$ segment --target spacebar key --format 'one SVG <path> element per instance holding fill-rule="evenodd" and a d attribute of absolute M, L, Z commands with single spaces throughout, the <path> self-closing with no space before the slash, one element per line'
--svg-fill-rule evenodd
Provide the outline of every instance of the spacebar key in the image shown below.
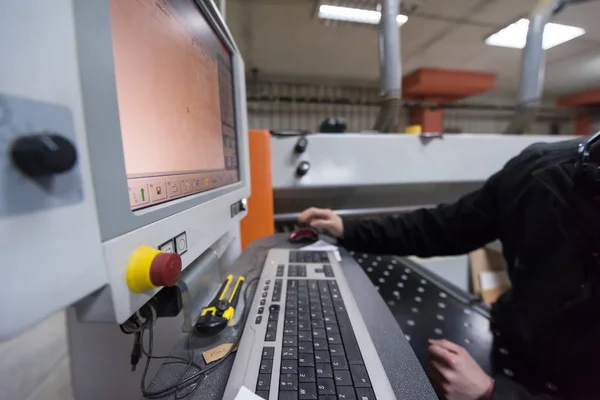
<path fill-rule="evenodd" d="M 362 358 L 359 347 L 357 342 L 347 313 L 340 312 L 336 314 L 337 317 L 344 348 L 347 360 L 349 365 L 364 365 Z"/>

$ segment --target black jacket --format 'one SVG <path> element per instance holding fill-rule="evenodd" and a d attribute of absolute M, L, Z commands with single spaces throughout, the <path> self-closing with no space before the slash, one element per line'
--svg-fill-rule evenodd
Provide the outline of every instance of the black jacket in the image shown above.
<path fill-rule="evenodd" d="M 553 394 L 532 393 L 512 380 L 497 375 L 494 399 L 547 399 L 556 398 L 575 399 L 600 398 L 600 201 L 594 200 L 576 179 L 574 165 L 578 145 L 583 139 L 552 144 L 537 144 L 528 148 L 487 181 L 481 189 L 466 195 L 453 204 L 444 204 L 428 209 L 422 209 L 399 216 L 375 220 L 345 221 L 342 246 L 358 251 L 426 257 L 465 254 L 497 239 L 501 240 L 510 278 L 513 286 L 492 308 L 492 323 L 512 345 L 512 350 L 530 364 L 532 372 L 555 382 L 559 390 Z"/>

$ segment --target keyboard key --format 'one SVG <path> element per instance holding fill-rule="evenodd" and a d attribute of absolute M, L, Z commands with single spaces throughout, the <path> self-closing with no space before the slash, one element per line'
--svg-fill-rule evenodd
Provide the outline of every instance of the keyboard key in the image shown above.
<path fill-rule="evenodd" d="M 256 395 L 266 400 L 268 400 L 269 396 L 269 392 L 267 391 L 256 391 Z"/>
<path fill-rule="evenodd" d="M 325 326 L 326 331 L 328 334 L 332 334 L 339 333 L 339 329 L 336 323 L 326 323 Z"/>
<path fill-rule="evenodd" d="M 278 313 L 280 310 L 280 306 L 275 304 L 274 304 L 269 307 L 269 312 L 274 313 Z"/>
<path fill-rule="evenodd" d="M 309 313 L 299 313 L 298 316 L 298 322 L 309 322 L 311 318 Z"/>
<path fill-rule="evenodd" d="M 316 329 L 314 330 L 313 331 L 313 336 L 315 339 L 320 338 L 324 338 L 326 337 L 326 333 L 324 329 Z"/>
<path fill-rule="evenodd" d="M 322 312 L 318 311 L 312 311 L 310 314 L 312 320 L 323 320 L 324 317 Z"/>
<path fill-rule="evenodd" d="M 294 360 L 298 359 L 297 353 L 297 349 L 294 347 L 282 347 L 282 359 L 290 359 Z"/>
<path fill-rule="evenodd" d="M 296 374 L 298 371 L 298 361 L 296 360 L 281 360 L 281 373 Z"/>
<path fill-rule="evenodd" d="M 298 314 L 297 310 L 286 308 L 285 315 L 287 317 L 296 317 Z"/>
<path fill-rule="evenodd" d="M 299 355 L 298 360 L 298 366 L 301 367 L 314 367 L 315 364 L 313 354 L 304 353 Z"/>
<path fill-rule="evenodd" d="M 355 400 L 357 399 L 354 388 L 351 386 L 338 386 L 337 389 L 337 399 L 340 400 Z M 361 400 L 364 400 L 362 399 L 358 398 Z"/>
<path fill-rule="evenodd" d="M 323 268 L 325 275 L 325 277 L 334 277 L 334 275 L 333 268 L 330 266 L 332 265 L 324 265 Z"/>
<path fill-rule="evenodd" d="M 321 312 L 322 308 L 321 303 L 317 302 L 315 302 L 310 304 L 310 308 L 311 312 L 316 311 Z"/>
<path fill-rule="evenodd" d="M 297 322 L 297 326 L 299 331 L 311 331 L 311 327 L 310 322 Z"/>
<path fill-rule="evenodd" d="M 363 387 L 371 387 L 370 381 L 365 367 L 362 365 L 350 365 L 350 371 L 354 382 L 354 386 L 358 388 Z"/>
<path fill-rule="evenodd" d="M 260 324 L 262 321 L 262 316 L 258 315 L 260 316 L 257 316 L 255 320 L 255 324 Z"/>
<path fill-rule="evenodd" d="M 290 325 L 293 326 L 298 324 L 298 322 L 296 318 L 292 317 L 286 317 L 284 320 L 284 326 Z M 272 313 L 271 315 L 273 315 Z"/>
<path fill-rule="evenodd" d="M 261 295 L 262 298 L 266 298 L 267 296 L 267 292 L 263 292 Z"/>
<path fill-rule="evenodd" d="M 331 360 L 331 358 L 328 351 L 324 350 L 315 350 L 314 354 L 315 362 L 318 363 L 329 363 Z"/>
<path fill-rule="evenodd" d="M 279 394 L 278 399 L 281 400 L 298 400 L 298 395 L 296 392 L 290 391 L 280 391 Z"/>
<path fill-rule="evenodd" d="M 265 335 L 265 339 L 263 339 L 267 342 L 275 341 L 276 339 L 276 331 L 267 331 Z"/>
<path fill-rule="evenodd" d="M 311 322 L 311 325 L 313 329 L 323 329 L 325 328 L 325 324 L 323 320 L 314 320 L 314 318 Z"/>
<path fill-rule="evenodd" d="M 281 374 L 279 378 L 279 386 L 281 391 L 297 391 L 298 389 L 298 378 L 296 374 Z"/>
<path fill-rule="evenodd" d="M 311 354 L 314 352 L 313 349 L 313 344 L 310 342 L 299 342 L 298 345 L 298 352 L 302 354 Z"/>
<path fill-rule="evenodd" d="M 269 319 L 267 320 L 272 321 L 276 321 L 274 322 L 278 321 L 279 315 L 279 313 L 270 313 L 269 315 Z"/>
<path fill-rule="evenodd" d="M 337 400 L 337 395 L 320 395 L 318 399 L 319 400 Z"/>
<path fill-rule="evenodd" d="M 315 350 L 327 350 L 328 348 L 329 347 L 326 339 L 314 339 L 313 341 L 313 345 Z"/>
<path fill-rule="evenodd" d="M 313 367 L 300 367 L 298 371 L 298 380 L 300 383 L 307 382 L 311 383 L 315 383 L 316 381 L 315 371 Z"/>
<path fill-rule="evenodd" d="M 340 303 L 339 303 L 335 305 L 335 311 L 338 312 L 346 312 L 346 309 L 344 305 Z"/>
<path fill-rule="evenodd" d="M 342 344 L 341 336 L 338 334 L 329 334 L 328 337 L 328 342 L 330 345 L 337 344 Z"/>
<path fill-rule="evenodd" d="M 336 280 L 328 280 L 327 282 L 330 289 L 337 288 L 338 288 L 338 285 Z"/>
<path fill-rule="evenodd" d="M 347 360 L 350 365 L 355 364 L 363 364 L 362 357 L 348 317 L 347 313 L 338 313 L 338 323 L 340 327 L 340 334 L 342 338 Z"/>
<path fill-rule="evenodd" d="M 333 346 L 329 346 L 329 349 L 331 356 L 341 356 L 345 355 L 344 348 L 342 345 L 331 345 Z"/>
<path fill-rule="evenodd" d="M 274 352 L 275 348 L 273 347 L 263 347 L 262 358 L 272 360 L 274 356 Z"/>
<path fill-rule="evenodd" d="M 297 335 L 298 333 L 297 326 L 293 325 L 285 325 L 284 328 L 283 333 L 284 331 L 284 335 Z"/>
<path fill-rule="evenodd" d="M 317 378 L 332 378 L 333 374 L 331 366 L 329 363 L 320 363 L 316 364 L 316 374 Z"/>
<path fill-rule="evenodd" d="M 302 400 L 314 400 L 318 399 L 318 396 L 316 387 L 315 383 L 300 383 L 299 386 L 299 399 Z"/>
<path fill-rule="evenodd" d="M 275 322 L 268 322 L 267 326 L 267 330 L 276 330 L 277 328 L 277 323 Z"/>
<path fill-rule="evenodd" d="M 264 310 L 264 307 L 259 307 L 258 310 L 258 314 L 263 314 Z"/>
<path fill-rule="evenodd" d="M 299 331 L 297 335 L 297 338 L 299 342 L 306 341 L 312 341 L 312 333 L 309 331 Z"/>
<path fill-rule="evenodd" d="M 356 388 L 356 394 L 358 399 L 361 400 L 376 400 L 375 394 L 374 393 L 372 389 L 368 388 Z"/>
<path fill-rule="evenodd" d="M 284 335 L 283 340 L 283 346 L 289 346 L 296 347 L 298 344 L 298 340 L 296 336 L 288 335 Z"/>
<path fill-rule="evenodd" d="M 349 368 L 346 358 L 343 356 L 332 356 L 331 359 L 333 370 L 348 370 Z"/>
<path fill-rule="evenodd" d="M 271 375 L 269 374 L 259 374 L 257 384 L 256 390 L 264 390 L 268 391 L 270 387 Z"/>
<path fill-rule="evenodd" d="M 337 326 L 337 319 L 332 315 L 327 315 L 329 316 L 324 316 L 323 320 L 325 323 L 334 324 Z"/>
<path fill-rule="evenodd" d="M 259 371 L 259 373 L 264 374 L 271 374 L 272 370 L 273 360 L 262 359 L 260 364 Z"/>
<path fill-rule="evenodd" d="M 351 386 L 352 384 L 352 379 L 349 371 L 343 370 L 338 370 L 334 372 L 334 380 L 336 385 L 339 386 Z"/>
<path fill-rule="evenodd" d="M 263 306 L 266 304 L 266 300 L 265 299 L 261 299 L 260 301 L 260 305 Z"/>
<path fill-rule="evenodd" d="M 317 386 L 319 396 L 320 395 L 335 395 L 336 393 L 335 387 L 333 379 L 329 379 L 325 378 L 326 379 L 318 379 Z"/>

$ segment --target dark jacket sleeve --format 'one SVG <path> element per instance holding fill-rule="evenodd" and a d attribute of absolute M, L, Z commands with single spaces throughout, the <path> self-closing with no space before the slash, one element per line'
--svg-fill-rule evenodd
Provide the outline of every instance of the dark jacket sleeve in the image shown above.
<path fill-rule="evenodd" d="M 436 207 L 422 209 L 396 216 L 366 220 L 344 220 L 344 235 L 339 244 L 350 250 L 406 256 L 413 255 L 424 257 L 465 254 L 499 238 L 500 225 L 499 198 L 505 180 L 518 171 L 536 154 L 532 146 L 506 164 L 504 168 L 486 181 L 482 188 L 464 196 L 452 204 L 441 204 Z"/>
<path fill-rule="evenodd" d="M 495 379 L 494 387 L 492 395 L 492 400 L 559 400 L 561 398 L 546 394 L 533 395 L 524 387 L 510 379 L 503 376 L 497 376 Z"/>
<path fill-rule="evenodd" d="M 463 254 L 476 249 L 498 238 L 497 174 L 488 180 L 482 188 L 466 195 L 453 204 L 441 204 L 434 208 L 421 209 L 397 216 L 366 220 L 344 220 L 344 236 L 339 243 L 350 250 L 375 253 L 392 254 L 403 256 L 414 255 L 422 257 Z"/>

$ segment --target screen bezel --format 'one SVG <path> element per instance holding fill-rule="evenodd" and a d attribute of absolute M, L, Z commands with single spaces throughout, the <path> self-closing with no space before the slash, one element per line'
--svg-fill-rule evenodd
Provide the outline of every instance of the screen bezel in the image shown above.
<path fill-rule="evenodd" d="M 132 211 L 130 206 L 119 115 L 109 8 L 109 1 L 80 0 L 75 2 L 75 15 L 78 52 L 82 89 L 83 104 L 86 121 L 87 136 L 91 171 L 93 176 L 95 195 L 102 240 L 106 241 L 186 210 L 236 191 L 240 191 L 240 198 L 248 192 L 249 184 L 247 132 L 244 65 L 240 53 L 228 29 L 212 3 L 194 0 L 200 11 L 218 37 L 231 53 L 232 57 L 233 86 L 239 173 L 240 181 L 210 191 L 198 193 L 139 210 Z"/>

